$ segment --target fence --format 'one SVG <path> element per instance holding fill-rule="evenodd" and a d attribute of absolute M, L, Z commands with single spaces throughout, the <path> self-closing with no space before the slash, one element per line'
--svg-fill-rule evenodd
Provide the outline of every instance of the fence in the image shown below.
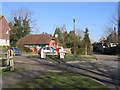
<path fill-rule="evenodd" d="M 9 58 L 7 57 L 7 53 L 0 53 L 0 66 L 2 70 L 5 69 L 9 68 L 12 72 L 14 69 L 14 63 L 13 65 L 14 61 L 13 63 L 13 58 Z M 11 62 L 12 62 L 12 63 L 11 64 Z"/>

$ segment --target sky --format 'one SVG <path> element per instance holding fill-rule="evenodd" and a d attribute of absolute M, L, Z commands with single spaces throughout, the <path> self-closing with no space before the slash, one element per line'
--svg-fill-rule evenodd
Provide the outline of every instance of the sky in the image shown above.
<path fill-rule="evenodd" d="M 69 33 L 69 31 L 73 30 L 73 18 L 77 19 L 76 20 L 76 30 L 81 29 L 79 30 L 85 31 L 85 28 L 88 28 L 89 32 L 90 38 L 93 42 L 97 41 L 103 36 L 105 31 L 104 28 L 105 25 L 112 25 L 113 27 L 115 26 L 110 23 L 110 19 L 115 13 L 116 15 L 117 9 L 117 2 L 3 2 L 2 5 L 2 14 L 4 15 L 8 22 L 10 22 L 9 21 L 11 10 L 13 10 L 21 8 L 27 8 L 34 12 L 33 15 L 32 20 L 33 18 L 36 22 L 35 28 L 32 29 L 33 32 L 31 33 L 37 34 L 44 32 L 48 32 L 46 33 L 53 34 L 54 32 L 56 27 L 62 27 L 64 24 L 66 27 L 66 29 Z"/>

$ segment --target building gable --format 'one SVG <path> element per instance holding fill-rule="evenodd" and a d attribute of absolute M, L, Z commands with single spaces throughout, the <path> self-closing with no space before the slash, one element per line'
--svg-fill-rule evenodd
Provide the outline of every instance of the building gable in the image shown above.
<path fill-rule="evenodd" d="M 10 37 L 9 39 L 9 33 L 11 29 L 10 28 L 4 16 L 0 16 L 0 27 L 1 25 L 0 30 L 0 43 L 1 41 L 0 46 L 9 46 L 9 41 Z"/>

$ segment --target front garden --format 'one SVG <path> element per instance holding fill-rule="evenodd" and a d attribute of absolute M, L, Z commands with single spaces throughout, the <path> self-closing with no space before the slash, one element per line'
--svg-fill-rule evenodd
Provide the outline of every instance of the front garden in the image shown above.
<path fill-rule="evenodd" d="M 100 84 L 100 83 L 93 80 L 87 77 L 76 74 L 64 72 L 60 73 L 49 73 L 40 75 L 36 77 L 37 78 L 33 80 L 35 81 L 30 80 L 29 82 L 23 83 L 18 83 L 10 88 L 65 88 L 63 89 L 68 90 L 68 88 L 71 89 L 75 90 L 78 89 L 82 89 L 84 88 L 86 90 L 93 90 L 93 88 L 97 90 L 99 89 L 106 90 L 108 90 L 105 88 L 107 87 L 102 84 Z"/>

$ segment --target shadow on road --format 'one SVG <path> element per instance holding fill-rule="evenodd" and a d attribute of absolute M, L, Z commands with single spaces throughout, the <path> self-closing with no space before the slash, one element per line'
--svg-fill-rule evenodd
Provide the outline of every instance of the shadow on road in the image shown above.
<path fill-rule="evenodd" d="M 119 85 L 120 87 L 120 78 L 118 78 L 118 74 L 116 74 L 116 71 L 112 71 L 110 72 L 106 69 L 107 68 L 102 65 L 104 64 L 96 63 L 89 62 L 81 63 L 82 62 L 75 64 L 70 63 L 72 64 L 65 63 L 67 62 L 64 60 L 60 60 L 52 61 L 52 60 L 50 61 L 54 63 L 43 62 L 42 60 L 31 59 L 27 57 L 26 59 L 28 59 L 30 61 L 34 61 L 37 63 L 25 63 L 19 62 L 18 65 L 22 64 L 21 65 L 23 66 L 19 66 L 21 69 L 22 70 L 18 72 L 14 72 L 11 74 L 12 78 L 7 78 L 11 75 L 7 75 L 6 77 L 3 77 L 3 87 L 11 86 L 12 85 L 17 82 L 23 82 L 23 83 L 27 81 L 34 81 L 34 79 L 38 77 L 35 76 L 42 74 L 45 74 L 51 71 L 48 70 L 60 71 L 63 72 L 67 72 L 76 74 L 86 76 L 99 81 L 106 84 L 107 85 L 113 85 L 116 89 Z M 14 80 L 10 80 L 12 79 L 17 80 L 11 83 L 10 82 Z M 6 82 L 6 79 L 9 79 L 9 82 Z M 91 68 L 87 67 L 87 65 L 91 66 Z M 103 68 L 104 68 L 104 70 L 100 69 Z"/>

